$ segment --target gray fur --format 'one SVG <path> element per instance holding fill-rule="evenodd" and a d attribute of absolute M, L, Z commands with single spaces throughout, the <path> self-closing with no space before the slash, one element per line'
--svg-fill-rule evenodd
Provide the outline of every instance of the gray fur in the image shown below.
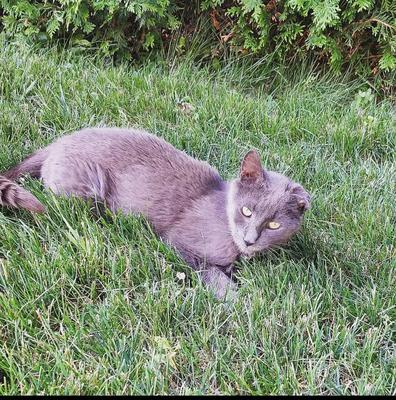
<path fill-rule="evenodd" d="M 45 211 L 45 207 L 30 193 L 12 181 L 3 176 L 0 175 L 0 206 L 7 206 L 17 208 L 22 208 L 37 213 L 41 213 Z"/>
<path fill-rule="evenodd" d="M 60 194 L 102 199 L 112 211 L 120 210 L 126 213 L 140 213 L 147 217 L 157 234 L 176 248 L 188 263 L 195 269 L 201 271 L 203 279 L 220 297 L 235 289 L 229 273 L 235 260 L 241 255 L 251 255 L 287 241 L 299 228 L 303 213 L 309 204 L 309 196 L 302 187 L 282 175 L 262 169 L 259 156 L 255 151 L 249 152 L 242 161 L 240 176 L 231 182 L 225 182 L 214 168 L 205 162 L 194 159 L 162 139 L 143 131 L 111 128 L 90 128 L 63 137 L 33 155 L 4 175 L 13 180 L 26 173 L 31 173 L 36 177 L 41 177 L 46 187 Z M 282 227 L 274 231 L 266 229 L 266 224 L 273 220 L 280 222 Z M 243 206 L 249 207 L 252 211 L 251 217 L 247 218 L 240 213 Z"/>

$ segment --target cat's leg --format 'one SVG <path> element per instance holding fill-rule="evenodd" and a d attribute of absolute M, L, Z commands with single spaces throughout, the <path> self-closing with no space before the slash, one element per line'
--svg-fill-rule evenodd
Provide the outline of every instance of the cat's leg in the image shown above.
<path fill-rule="evenodd" d="M 219 299 L 228 299 L 235 300 L 237 293 L 237 285 L 233 281 L 231 277 L 224 272 L 219 267 L 215 266 L 206 266 L 205 269 L 201 270 L 200 274 L 204 283 L 214 292 L 215 296 Z"/>
<path fill-rule="evenodd" d="M 200 276 L 203 282 L 215 295 L 219 299 L 235 299 L 237 295 L 237 286 L 232 279 L 232 274 L 234 270 L 234 266 L 230 265 L 227 267 L 221 267 L 211 264 L 204 263 L 200 258 L 195 256 L 188 252 L 178 249 L 179 253 L 183 258 Z"/>
<path fill-rule="evenodd" d="M 114 185 L 110 173 L 102 168 L 98 164 L 90 162 L 86 160 L 73 158 L 61 155 L 56 155 L 56 157 L 49 157 L 44 163 L 42 169 L 42 177 L 45 186 L 57 194 L 69 196 L 72 195 L 86 199 L 90 198 L 105 201 L 111 207 L 113 204 L 113 189 Z"/>

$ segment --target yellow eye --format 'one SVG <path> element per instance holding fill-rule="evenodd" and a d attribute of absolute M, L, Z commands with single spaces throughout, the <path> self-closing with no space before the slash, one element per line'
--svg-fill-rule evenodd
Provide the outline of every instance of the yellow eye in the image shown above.
<path fill-rule="evenodd" d="M 244 216 L 249 217 L 252 215 L 252 212 L 248 207 L 244 206 L 241 211 Z"/>
<path fill-rule="evenodd" d="M 269 229 L 275 230 L 279 228 L 280 227 L 280 223 L 274 221 L 270 221 L 272 222 L 269 222 L 267 226 L 268 226 Z"/>

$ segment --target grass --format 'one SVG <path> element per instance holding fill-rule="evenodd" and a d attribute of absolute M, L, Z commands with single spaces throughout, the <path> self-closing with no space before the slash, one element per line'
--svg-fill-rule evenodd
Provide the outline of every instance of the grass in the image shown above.
<path fill-rule="evenodd" d="M 338 77 L 316 75 L 308 66 L 292 73 L 263 62 L 251 66 L 232 63 L 217 72 L 192 67 L 189 63 L 151 63 L 140 67 L 114 66 L 78 54 L 30 51 L 23 46 L 2 46 L 0 57 L 0 171 L 13 165 L 39 147 L 68 132 L 89 126 L 138 126 L 162 136 L 181 149 L 216 166 L 227 179 L 237 172 L 241 155 L 253 146 L 260 150 L 266 168 L 279 171 L 302 183 L 313 195 L 312 209 L 306 215 L 303 229 L 286 248 L 238 264 L 239 298 L 233 306 L 215 300 L 175 252 L 155 237 L 144 219 L 107 213 L 99 217 L 93 205 L 76 199 L 57 198 L 42 189 L 41 183 L 27 179 L 24 184 L 48 207 L 48 214 L 34 217 L 23 211 L 0 210 L 0 379 L 0 394 L 396 394 L 396 377 L 395 162 L 396 112 L 390 101 L 377 102 L 365 83 Z M 195 108 L 187 114 L 178 105 L 184 100 Z"/>

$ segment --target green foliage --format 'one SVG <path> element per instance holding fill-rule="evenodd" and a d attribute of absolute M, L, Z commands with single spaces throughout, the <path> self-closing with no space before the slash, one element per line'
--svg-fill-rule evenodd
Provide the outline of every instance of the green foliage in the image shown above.
<path fill-rule="evenodd" d="M 10 37 L 25 36 L 36 42 L 45 42 L 60 38 L 69 40 L 73 46 L 98 48 L 103 55 L 139 56 L 143 53 L 167 44 L 175 35 L 176 31 L 188 36 L 197 26 L 198 15 L 211 22 L 218 35 L 212 35 L 211 51 L 205 53 L 217 56 L 226 50 L 242 54 L 251 53 L 261 55 L 275 51 L 279 58 L 316 56 L 320 60 L 328 62 L 333 69 L 340 71 L 344 64 L 364 60 L 367 66 L 366 70 L 374 74 L 396 70 L 396 2 L 392 0 L 208 0 L 193 2 L 182 0 L 0 0 L 0 10 L 2 29 Z M 189 43 L 184 43 L 183 48 L 187 48 Z"/>
<path fill-rule="evenodd" d="M 231 44 L 237 49 L 242 51 L 247 50 L 257 52 L 272 50 L 276 49 L 279 56 L 300 54 L 305 58 L 309 52 L 315 54 L 321 59 L 326 59 L 332 68 L 339 71 L 344 63 L 365 60 L 374 74 L 379 70 L 390 71 L 396 69 L 396 2 L 389 0 L 350 0 L 346 1 L 336 0 L 283 0 L 277 1 L 241 0 L 229 1 L 205 0 L 204 9 L 216 8 L 220 16 L 217 18 L 227 21 L 221 28 L 223 34 L 232 34 Z"/>
<path fill-rule="evenodd" d="M 18 36 L 23 35 L 40 42 L 47 42 L 54 38 L 64 38 L 71 39 L 71 44 L 76 46 L 83 47 L 99 46 L 100 52 L 106 55 L 113 55 L 118 52 L 127 55 L 131 50 L 135 52 L 152 48 L 157 40 L 162 28 L 173 30 L 179 26 L 180 22 L 175 15 L 176 5 L 168 0 L 149 0 L 137 1 L 127 0 L 123 1 L 113 0 L 53 0 L 49 1 L 9 0 L 0 0 L 0 11 L 3 15 L 2 19 L 3 29 L 8 36 Z"/>

